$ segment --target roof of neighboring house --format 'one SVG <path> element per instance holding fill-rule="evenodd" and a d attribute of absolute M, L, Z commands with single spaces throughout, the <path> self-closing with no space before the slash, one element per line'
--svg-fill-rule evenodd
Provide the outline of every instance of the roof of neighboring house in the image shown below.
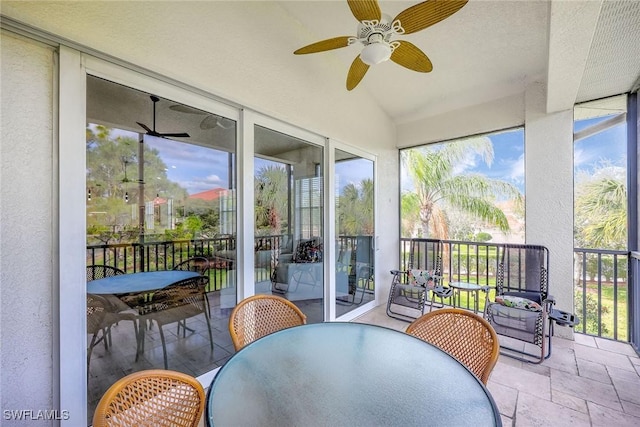
<path fill-rule="evenodd" d="M 228 189 L 222 188 L 217 188 L 209 190 L 189 195 L 189 199 L 199 199 L 209 201 L 216 200 Z"/>

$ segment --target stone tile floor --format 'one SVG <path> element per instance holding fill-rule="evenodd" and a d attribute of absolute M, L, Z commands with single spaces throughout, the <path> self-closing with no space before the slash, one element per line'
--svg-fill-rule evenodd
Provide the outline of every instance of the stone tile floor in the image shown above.
<path fill-rule="evenodd" d="M 553 337 L 551 357 L 538 365 L 526 363 L 501 355 L 488 382 L 488 387 L 498 406 L 504 426 L 605 426 L 609 427 L 640 426 L 640 359 L 629 344 L 598 338 L 576 333 L 574 341 Z M 374 324 L 404 331 L 409 323 L 387 317 L 384 306 L 380 306 L 353 320 L 358 322 Z"/>

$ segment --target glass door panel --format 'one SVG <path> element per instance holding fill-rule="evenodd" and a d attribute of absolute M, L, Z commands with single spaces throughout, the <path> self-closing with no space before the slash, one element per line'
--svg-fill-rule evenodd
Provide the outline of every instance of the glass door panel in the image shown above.
<path fill-rule="evenodd" d="M 323 178 L 322 174 L 323 148 L 295 137 L 256 125 L 255 130 L 254 186 L 255 232 L 255 293 L 279 295 L 293 302 L 306 314 L 308 323 L 322 322 L 324 318 L 323 309 L 324 294 L 323 251 Z"/>
<path fill-rule="evenodd" d="M 335 220 L 336 240 L 335 244 L 336 264 L 335 278 L 336 288 L 336 317 L 343 315 L 375 298 L 374 279 L 374 170 L 374 161 L 341 150 L 335 149 L 335 179 L 336 209 Z"/>
<path fill-rule="evenodd" d="M 198 376 L 221 366 L 233 352 L 227 326 L 229 311 L 236 304 L 235 262 L 236 246 L 235 177 L 236 121 L 95 77 L 89 76 L 87 80 L 86 177 L 87 252 L 88 415 L 91 420 L 95 406 L 108 387 L 125 375 L 142 369 L 167 368 Z M 191 297 L 179 299 L 179 292 L 172 292 L 178 284 L 192 290 Z"/>

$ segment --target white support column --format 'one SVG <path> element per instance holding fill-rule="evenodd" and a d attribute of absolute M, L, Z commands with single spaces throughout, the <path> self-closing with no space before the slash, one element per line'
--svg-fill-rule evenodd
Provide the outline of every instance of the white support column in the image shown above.
<path fill-rule="evenodd" d="M 537 82 L 527 88 L 525 106 L 525 151 L 526 219 L 526 244 L 540 244 L 548 247 L 550 252 L 549 275 L 550 294 L 556 298 L 556 308 L 573 313 L 573 128 L 573 109 L 546 115 L 545 86 Z M 556 327 L 556 335 L 572 339 L 572 328 Z"/>

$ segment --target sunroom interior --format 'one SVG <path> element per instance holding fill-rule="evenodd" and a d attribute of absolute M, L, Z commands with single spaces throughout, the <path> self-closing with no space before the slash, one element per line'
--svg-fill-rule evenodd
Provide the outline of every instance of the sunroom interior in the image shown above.
<path fill-rule="evenodd" d="M 154 138 L 138 122 L 158 132 L 188 132 L 189 138 L 173 138 L 178 147 L 195 146 L 216 151 L 226 160 L 227 176 L 218 177 L 227 190 L 235 190 L 230 229 L 236 241 L 233 256 L 233 285 L 218 295 L 219 310 L 228 309 L 244 297 L 263 292 L 293 295 L 289 276 L 296 274 L 296 265 L 287 269 L 285 280 L 274 282 L 272 272 L 265 275 L 256 256 L 255 179 L 260 165 L 278 164 L 287 170 L 292 194 L 299 183 L 321 182 L 314 190 L 320 202 L 310 224 L 296 218 L 296 209 L 289 209 L 290 221 L 278 223 L 278 231 L 302 239 L 320 238 L 324 246 L 323 263 L 311 273 L 320 287 L 307 308 L 316 321 L 350 320 L 386 302 L 390 281 L 388 271 L 398 267 L 400 240 L 399 149 L 522 126 L 525 133 L 526 243 L 547 245 L 551 253 L 553 293 L 561 307 L 573 306 L 573 111 L 575 104 L 636 92 L 640 83 L 640 2 L 597 1 L 471 1 L 451 17 L 405 39 L 423 49 L 435 66 L 431 73 L 417 73 L 388 61 L 371 68 L 355 90 L 344 87 L 349 66 L 360 50 L 354 46 L 311 55 L 293 55 L 294 50 L 319 40 L 354 33 L 357 23 L 345 1 L 185 2 L 2 2 L 2 185 L 2 256 L 0 266 L 2 307 L 2 407 L 23 407 L 23 401 L 42 408 L 63 407 L 80 419 L 90 418 L 86 367 L 85 271 L 87 252 L 87 127 L 99 125 L 126 132 L 150 144 Z M 336 217 L 336 193 L 353 160 L 366 164 L 366 172 L 353 180 L 372 179 L 376 193 L 369 244 L 371 255 L 365 263 L 376 286 L 361 295 L 348 289 L 340 295 L 340 226 Z M 380 1 L 381 9 L 391 17 L 415 3 L 406 1 Z M 123 192 L 139 198 L 139 175 L 147 186 L 150 179 L 132 165 L 133 182 Z M 203 384 L 210 382 L 214 371 L 196 372 Z M 155 118 L 151 95 L 159 97 Z M 637 114 L 637 104 L 629 103 L 629 114 Z M 571 330 L 558 330 L 561 335 L 571 338 Z M 637 250 L 637 242 L 630 242 L 630 250 Z"/>

